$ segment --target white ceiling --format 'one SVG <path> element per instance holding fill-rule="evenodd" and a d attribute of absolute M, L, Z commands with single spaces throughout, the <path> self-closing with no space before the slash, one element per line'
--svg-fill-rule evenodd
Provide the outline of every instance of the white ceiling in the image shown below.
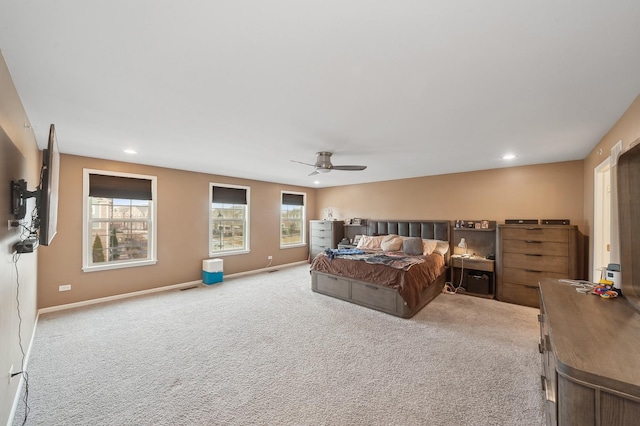
<path fill-rule="evenodd" d="M 640 0 L 529 1 L 508 0 L 324 1 L 282 0 L 269 1 L 73 0 L 3 0 L 0 9 L 0 46 L 39 143 L 44 148 L 49 124 L 56 123 L 60 150 L 66 153 L 313 187 L 317 178 L 320 187 L 531 164 L 583 159 L 640 93 Z M 309 177 L 312 168 L 289 160 L 314 163 L 316 151 L 333 151 L 333 164 L 363 164 L 369 167 L 363 172 L 338 171 Z M 500 158 L 508 152 L 518 156 L 509 164 Z M 127 147 L 138 151 L 137 156 L 122 153 Z"/>

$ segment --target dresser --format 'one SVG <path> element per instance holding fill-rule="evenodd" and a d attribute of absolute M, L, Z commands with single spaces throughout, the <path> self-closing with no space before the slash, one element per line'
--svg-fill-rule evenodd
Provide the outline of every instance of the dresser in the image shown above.
<path fill-rule="evenodd" d="M 541 377 L 547 425 L 572 426 L 596 425 L 611 426 L 640 424 L 640 315 L 624 298 L 606 299 L 594 295 L 578 293 L 571 284 L 555 280 L 543 280 L 540 284 L 540 339 L 539 348 L 542 364 Z"/>
<path fill-rule="evenodd" d="M 544 279 L 578 278 L 577 241 L 577 227 L 569 225 L 516 225 L 505 224 L 498 227 L 497 288 L 497 300 L 539 308 L 538 282 Z"/>
<path fill-rule="evenodd" d="M 344 234 L 344 222 L 339 221 L 310 220 L 310 259 L 312 259 L 319 253 L 328 248 L 337 248 L 338 244 L 342 239 Z"/>

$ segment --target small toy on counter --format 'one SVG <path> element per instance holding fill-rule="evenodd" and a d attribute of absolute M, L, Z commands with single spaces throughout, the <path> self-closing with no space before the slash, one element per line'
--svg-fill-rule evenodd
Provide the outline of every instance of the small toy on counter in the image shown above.
<path fill-rule="evenodd" d="M 599 283 L 594 286 L 592 293 L 600 296 L 601 297 L 606 299 L 618 297 L 618 292 L 613 286 L 613 282 L 605 279 L 600 279 Z"/>

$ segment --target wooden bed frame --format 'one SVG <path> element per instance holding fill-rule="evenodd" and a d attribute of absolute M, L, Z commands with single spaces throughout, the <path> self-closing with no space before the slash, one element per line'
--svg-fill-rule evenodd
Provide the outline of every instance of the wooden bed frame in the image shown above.
<path fill-rule="evenodd" d="M 410 309 L 397 290 L 386 287 L 341 276 L 315 271 L 311 271 L 313 291 L 403 318 L 409 318 L 413 316 L 431 301 L 440 294 L 446 281 L 447 269 L 438 278 L 421 292 L 420 301 L 414 309 Z M 450 221 L 408 221 L 368 220 L 368 235 L 383 234 L 397 234 L 397 235 L 449 241 Z M 450 257 L 450 250 L 445 256 L 445 264 L 448 268 Z"/>

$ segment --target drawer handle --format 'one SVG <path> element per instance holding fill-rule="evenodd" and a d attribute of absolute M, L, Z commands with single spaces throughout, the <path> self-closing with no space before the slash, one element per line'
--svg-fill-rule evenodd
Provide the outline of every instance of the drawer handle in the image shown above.
<path fill-rule="evenodd" d="M 524 285 L 525 288 L 534 289 L 536 289 L 537 291 L 538 287 L 539 286 L 536 286 Z"/>
<path fill-rule="evenodd" d="M 543 229 L 541 228 L 531 227 L 527 227 L 526 230 L 529 231 L 540 231 Z"/>
<path fill-rule="evenodd" d="M 542 243 L 542 241 L 528 240 L 524 241 L 527 243 L 540 244 Z"/>
<path fill-rule="evenodd" d="M 537 270 L 525 269 L 526 272 L 535 273 L 542 273 L 542 271 Z"/>
<path fill-rule="evenodd" d="M 375 290 L 378 290 L 378 287 L 371 285 L 365 285 L 367 288 Z"/>
<path fill-rule="evenodd" d="M 545 391 L 546 391 L 546 377 L 543 375 L 540 376 L 541 380 L 542 390 Z"/>
<path fill-rule="evenodd" d="M 539 257 L 543 255 L 541 254 L 526 254 L 526 256 L 534 256 Z"/>
<path fill-rule="evenodd" d="M 552 346 L 550 340 L 550 338 L 548 334 L 545 334 L 544 339 L 545 348 L 547 348 L 551 351 Z"/>

